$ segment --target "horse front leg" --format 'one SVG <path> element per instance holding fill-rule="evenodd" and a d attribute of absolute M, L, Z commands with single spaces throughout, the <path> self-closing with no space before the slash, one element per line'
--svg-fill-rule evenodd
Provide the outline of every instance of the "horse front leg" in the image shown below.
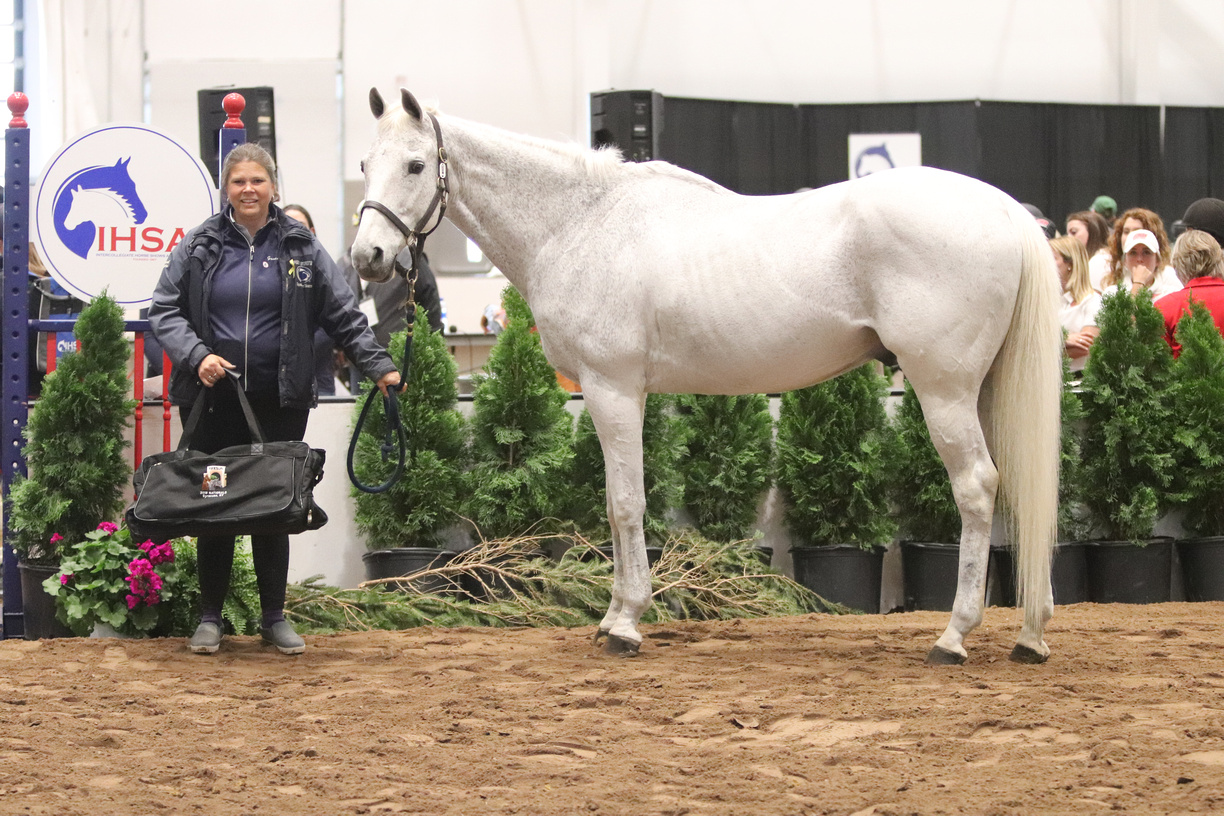
<path fill-rule="evenodd" d="M 596 636 L 607 635 L 607 651 L 614 654 L 637 655 L 642 638 L 637 629 L 638 621 L 651 602 L 650 572 L 646 554 L 643 521 L 645 506 L 641 436 L 645 398 L 643 393 L 629 393 L 608 387 L 589 386 L 584 378 L 584 398 L 599 438 L 605 461 L 608 516 L 613 538 L 613 577 L 612 600 Z"/>

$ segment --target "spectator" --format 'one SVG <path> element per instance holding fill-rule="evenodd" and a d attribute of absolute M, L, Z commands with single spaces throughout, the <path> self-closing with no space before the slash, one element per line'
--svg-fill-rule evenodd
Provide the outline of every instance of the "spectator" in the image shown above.
<path fill-rule="evenodd" d="M 1101 295 L 1092 288 L 1089 278 L 1087 253 L 1078 239 L 1070 236 L 1061 236 L 1049 241 L 1058 270 L 1063 294 L 1060 306 L 1060 320 L 1066 333 L 1065 350 L 1070 358 L 1070 369 L 1075 372 L 1083 371 L 1092 344 L 1099 333 L 1096 323 L 1096 317 L 1102 302 Z"/>
<path fill-rule="evenodd" d="M 1050 219 L 1046 218 L 1039 208 L 1032 204 L 1026 203 L 1021 204 L 1034 218 L 1048 240 L 1056 237 L 1057 231 L 1056 227 Z"/>
<path fill-rule="evenodd" d="M 1185 287 L 1158 300 L 1155 305 L 1164 318 L 1166 339 L 1176 358 L 1181 352 L 1175 337 L 1176 326 L 1182 316 L 1189 313 L 1191 300 L 1204 304 L 1212 316 L 1217 327 L 1224 335 L 1224 254 L 1218 241 L 1206 230 L 1192 229 L 1182 235 L 1173 247 L 1172 258 Z"/>
<path fill-rule="evenodd" d="M 1108 273 L 1110 257 L 1108 244 L 1111 226 L 1100 214 L 1090 209 L 1069 214 L 1065 221 L 1066 234 L 1076 238 L 1084 245 L 1088 258 L 1088 266 L 1090 281 L 1093 289 L 1098 292 L 1102 291 L 1104 279 Z"/>
<path fill-rule="evenodd" d="M 1153 300 L 1182 288 L 1175 271 L 1169 264 L 1170 245 L 1160 216 L 1153 211 L 1141 208 L 1132 208 L 1123 213 L 1115 223 L 1109 239 L 1110 261 L 1110 270 L 1102 282 L 1102 294 L 1119 287 L 1135 295 L 1142 288 L 1151 288 Z M 1142 286 L 1133 280 L 1132 273 L 1136 260 L 1144 253 L 1144 246 L 1156 255 L 1151 261 L 1152 275 L 1139 273 L 1144 282 Z M 1129 242 L 1129 236 L 1136 230 L 1145 232 L 1151 237 L 1137 243 Z M 1126 255 L 1133 250 L 1136 256 L 1128 259 Z"/>
<path fill-rule="evenodd" d="M 1112 198 L 1106 195 L 1099 195 L 1093 202 L 1089 209 L 1101 215 L 1111 227 L 1117 215 L 1117 208 L 1116 201 Z"/>
<path fill-rule="evenodd" d="M 1187 209 L 1181 220 L 1187 229 L 1200 230 L 1208 233 L 1224 248 L 1224 201 L 1213 198 L 1203 198 L 1192 203 Z"/>

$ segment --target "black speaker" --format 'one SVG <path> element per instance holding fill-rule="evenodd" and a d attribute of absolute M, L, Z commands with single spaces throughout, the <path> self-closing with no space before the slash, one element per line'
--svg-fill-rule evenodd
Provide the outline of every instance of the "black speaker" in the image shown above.
<path fill-rule="evenodd" d="M 590 94 L 592 147 L 613 145 L 619 148 L 626 159 L 633 161 L 648 161 L 660 158 L 659 151 L 660 137 L 663 127 L 663 96 L 653 91 L 605 91 Z"/>
<path fill-rule="evenodd" d="M 200 157 L 211 173 L 215 184 L 219 184 L 219 132 L 227 117 L 222 107 L 222 101 L 226 95 L 237 92 L 244 97 L 246 105 L 240 117 L 246 129 L 247 141 L 259 143 L 276 160 L 276 146 L 273 87 L 259 87 L 241 88 L 233 87 L 198 90 L 198 105 L 200 146 Z"/>

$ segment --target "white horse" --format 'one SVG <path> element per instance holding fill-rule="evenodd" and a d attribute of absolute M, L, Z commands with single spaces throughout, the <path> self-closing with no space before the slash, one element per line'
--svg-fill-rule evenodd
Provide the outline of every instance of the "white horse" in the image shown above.
<path fill-rule="evenodd" d="M 894 170 L 796 195 L 745 197 L 664 162 L 624 163 L 618 154 L 545 141 L 425 111 L 407 90 L 393 111 L 371 90 L 378 135 L 363 163 L 367 199 L 351 255 L 364 279 L 386 281 L 407 236 L 434 226 L 450 182 L 449 216 L 519 289 L 534 311 L 545 353 L 557 370 L 579 382 L 603 449 L 614 551 L 613 598 L 599 629 L 612 653 L 636 653 L 642 638 L 636 626 L 652 597 L 642 524 L 644 505 L 641 432 L 646 392 L 728 394 L 778 392 L 809 386 L 877 358 L 894 355 L 919 396 L 933 441 L 947 468 L 962 520 L 958 587 L 950 622 L 926 658 L 929 663 L 962 663 L 967 656 L 963 640 L 982 620 L 988 552 L 996 494 L 1000 487 L 1017 559 L 1024 624 L 1011 659 L 1038 664 L 1049 657 L 1042 631 L 1053 610 L 1049 564 L 1056 532 L 1061 334 L 1057 317 L 1058 290 L 1050 251 L 1033 219 L 1013 199 L 980 181 L 932 168 Z"/>

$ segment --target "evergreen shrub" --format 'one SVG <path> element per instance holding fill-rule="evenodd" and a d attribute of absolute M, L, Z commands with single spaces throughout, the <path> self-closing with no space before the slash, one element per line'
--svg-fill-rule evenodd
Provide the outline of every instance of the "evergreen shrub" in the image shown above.
<path fill-rule="evenodd" d="M 911 384 L 906 380 L 905 390 L 894 421 L 897 437 L 897 452 L 892 491 L 902 537 L 910 542 L 960 543 L 961 521 L 946 468 L 931 440 L 921 406 Z"/>
<path fill-rule="evenodd" d="M 356 502 L 355 521 L 370 550 L 407 547 L 440 547 L 439 531 L 457 521 L 463 488 L 463 468 L 466 452 L 466 430 L 464 418 L 457 409 L 457 366 L 441 333 L 430 330 L 425 311 L 418 305 L 416 311 L 413 356 L 404 391 L 399 396 L 399 409 L 409 448 L 404 470 L 398 481 L 385 492 L 374 494 L 351 490 Z M 382 448 L 386 419 L 382 401 L 376 399 L 367 417 L 366 431 L 359 437 L 353 467 L 364 484 L 381 484 L 391 476 L 397 460 L 394 453 L 384 458 Z M 405 331 L 392 335 L 389 349 L 403 348 Z M 368 391 L 376 386 L 366 383 L 356 406 L 354 422 Z"/>
<path fill-rule="evenodd" d="M 1169 493 L 1174 480 L 1177 424 L 1171 394 L 1173 358 L 1165 339 L 1163 318 L 1153 305 L 1150 293 L 1146 289 L 1136 297 L 1121 291 L 1106 297 L 1096 320 L 1101 332 L 1091 348 L 1082 383 L 1084 421 L 1079 496 L 1088 513 L 1092 532 L 1097 538 L 1145 543 L 1152 535 L 1157 520 L 1173 502 Z"/>
<path fill-rule="evenodd" d="M 896 441 L 884 407 L 888 384 L 871 362 L 831 380 L 782 395 L 777 434 L 777 482 L 787 505 L 783 516 L 791 533 L 801 546 L 854 544 L 867 551 L 890 543 L 897 529 L 888 504 L 889 470 L 896 455 Z"/>
<path fill-rule="evenodd" d="M 23 449 L 29 477 L 15 479 L 9 498 L 10 526 L 15 535 L 10 543 L 20 559 L 29 563 L 58 564 L 64 549 L 84 540 L 101 522 L 115 520 L 124 506 L 124 491 L 130 480 L 131 467 L 126 458 L 124 434 L 136 403 L 127 397 L 130 387 L 128 379 L 129 345 L 125 337 L 123 312 L 114 300 L 105 294 L 95 297 L 81 312 L 74 329 L 81 351 L 65 355 L 43 382 L 41 395 L 31 409 L 24 434 L 27 442 Z"/>

